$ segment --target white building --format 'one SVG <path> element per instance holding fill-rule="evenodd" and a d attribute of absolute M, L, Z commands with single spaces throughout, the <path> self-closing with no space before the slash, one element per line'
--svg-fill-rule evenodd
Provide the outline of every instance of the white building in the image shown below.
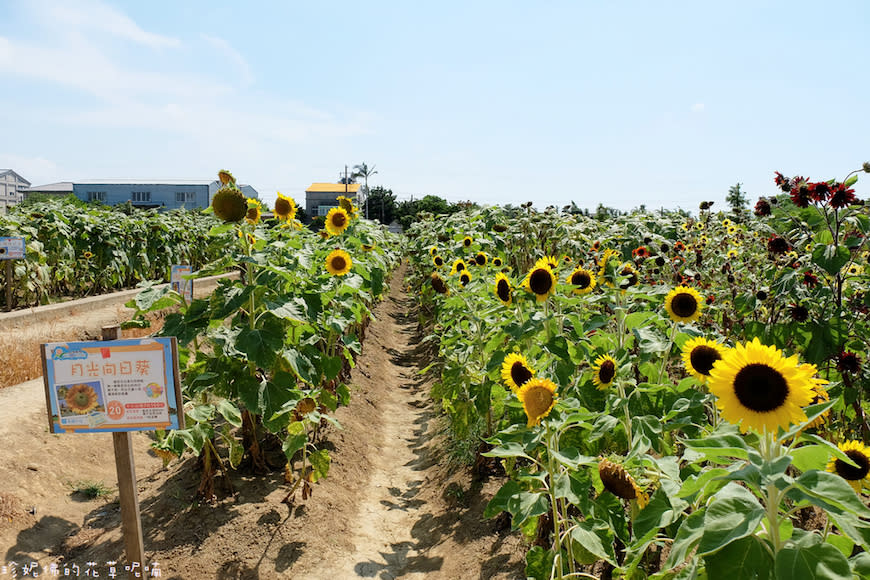
<path fill-rule="evenodd" d="M 23 200 L 23 194 L 20 190 L 28 187 L 32 184 L 11 169 L 0 169 L 0 213 L 5 214 L 9 208 Z"/>

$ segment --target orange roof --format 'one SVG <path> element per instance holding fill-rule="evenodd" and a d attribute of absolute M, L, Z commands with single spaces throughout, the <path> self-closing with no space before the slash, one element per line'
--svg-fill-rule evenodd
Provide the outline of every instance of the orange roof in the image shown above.
<path fill-rule="evenodd" d="M 345 192 L 354 194 L 358 192 L 361 184 L 346 184 L 348 185 L 337 183 L 314 183 L 305 191 L 308 192 L 343 193 Z"/>

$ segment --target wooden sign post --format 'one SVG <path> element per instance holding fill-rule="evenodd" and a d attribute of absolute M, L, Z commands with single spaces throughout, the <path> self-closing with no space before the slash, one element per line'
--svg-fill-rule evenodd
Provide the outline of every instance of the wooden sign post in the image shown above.
<path fill-rule="evenodd" d="M 135 473 L 135 464 L 132 445 L 132 431 L 112 432 L 117 477 L 118 481 L 122 524 L 122 532 L 127 563 L 139 562 L 140 567 L 146 566 L 142 525 L 138 497 L 137 481 Z M 102 340 L 119 340 L 121 336 L 120 325 L 102 327 Z"/>
<path fill-rule="evenodd" d="M 120 339 L 120 326 L 107 326 L 102 329 L 102 341 L 87 342 L 45 343 L 41 349 L 50 430 L 54 433 L 76 433 L 111 432 L 118 480 L 123 535 L 127 564 L 147 571 L 132 443 L 132 431 L 183 429 L 184 423 L 178 365 L 177 342 L 175 338 Z"/>

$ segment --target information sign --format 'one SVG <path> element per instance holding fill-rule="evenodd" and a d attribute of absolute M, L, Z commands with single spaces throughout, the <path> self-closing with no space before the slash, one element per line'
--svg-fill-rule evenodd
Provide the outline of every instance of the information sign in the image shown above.
<path fill-rule="evenodd" d="M 51 432 L 94 432 L 147 431 L 183 428 L 184 421 L 180 403 L 181 399 L 176 339 L 172 337 L 85 342 L 47 343 L 42 345 L 41 351 Z"/>
<path fill-rule="evenodd" d="M 22 237 L 0 237 L 0 260 L 25 259 L 25 239 Z"/>
<path fill-rule="evenodd" d="M 182 295 L 187 303 L 193 302 L 193 279 L 184 278 L 192 274 L 192 268 L 188 265 L 171 265 L 170 281 L 172 289 Z"/>

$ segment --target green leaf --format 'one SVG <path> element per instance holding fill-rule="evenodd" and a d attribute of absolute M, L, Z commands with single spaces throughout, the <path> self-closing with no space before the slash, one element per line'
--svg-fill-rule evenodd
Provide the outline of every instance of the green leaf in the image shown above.
<path fill-rule="evenodd" d="M 512 480 L 508 480 L 492 498 L 486 507 L 483 513 L 484 519 L 489 519 L 503 512 L 509 512 L 508 504 L 511 498 L 523 490 L 518 483 Z"/>
<path fill-rule="evenodd" d="M 851 539 L 849 537 L 833 533 L 829 533 L 825 541 L 838 549 L 847 559 L 851 554 L 855 546 L 855 542 Z"/>
<path fill-rule="evenodd" d="M 187 412 L 187 416 L 195 422 L 209 422 L 214 418 L 215 408 L 212 404 L 201 404 L 195 406 L 189 411 Z"/>
<path fill-rule="evenodd" d="M 329 470 L 331 460 L 328 451 L 325 449 L 320 449 L 309 454 L 308 459 L 312 467 L 311 482 L 313 483 L 326 476 Z"/>
<path fill-rule="evenodd" d="M 236 427 L 241 427 L 242 423 L 241 415 L 240 411 L 236 405 L 226 399 L 222 399 L 217 405 L 217 410 L 224 418 L 228 423 Z"/>
<path fill-rule="evenodd" d="M 684 562 L 700 540 L 704 531 L 705 510 L 700 510 L 692 513 L 682 523 L 676 535 L 665 567 L 669 569 L 679 565 Z"/>
<path fill-rule="evenodd" d="M 549 580 L 551 577 L 555 555 L 552 551 L 546 550 L 539 546 L 533 546 L 526 555 L 526 563 L 525 574 L 527 579 L 538 580 Z"/>
<path fill-rule="evenodd" d="M 297 376 L 302 380 L 312 385 L 317 376 L 316 369 L 310 360 L 300 352 L 294 348 L 287 348 L 282 351 L 282 357 L 289 365 Z"/>
<path fill-rule="evenodd" d="M 604 560 L 615 566 L 617 565 L 613 546 L 614 536 L 607 523 L 597 520 L 588 520 L 575 523 L 575 529 L 571 531 L 571 538 L 598 559 Z M 587 562 L 591 564 L 595 562 Z"/>
<path fill-rule="evenodd" d="M 384 271 L 379 268 L 373 268 L 371 271 L 371 288 L 373 296 L 377 297 L 383 292 L 384 286 L 383 284 L 384 280 Z"/>
<path fill-rule="evenodd" d="M 673 507 L 666 493 L 662 488 L 658 488 L 650 499 L 649 503 L 640 512 L 635 519 L 633 523 L 634 534 L 638 537 L 644 536 L 652 530 L 657 530 L 669 525 L 675 521 L 679 515 Z"/>
<path fill-rule="evenodd" d="M 792 463 L 795 468 L 802 472 L 813 470 L 823 470 L 825 469 L 831 454 L 828 447 L 821 445 L 804 445 L 791 451 Z"/>
<path fill-rule="evenodd" d="M 284 327 L 276 317 L 269 315 L 262 318 L 262 326 L 253 329 L 245 328 L 240 331 L 236 340 L 236 347 L 242 352 L 246 354 L 249 359 L 262 368 L 270 368 L 276 359 L 276 353 L 280 351 L 283 345 Z"/>
<path fill-rule="evenodd" d="M 870 553 L 866 552 L 861 552 L 849 560 L 849 561 L 853 574 L 859 578 L 870 578 Z"/>
<path fill-rule="evenodd" d="M 531 460 L 532 458 L 528 455 L 526 453 L 523 445 L 517 442 L 506 442 L 494 448 L 487 452 L 480 454 L 486 457 L 500 457 L 504 458 L 511 457 L 523 457 Z"/>
<path fill-rule="evenodd" d="M 730 473 L 725 468 L 713 468 L 703 471 L 698 475 L 689 477 L 684 481 L 677 497 L 684 498 L 689 497 L 705 489 L 712 480 L 726 476 Z M 714 485 L 718 486 L 725 485 L 718 482 Z"/>
<path fill-rule="evenodd" d="M 851 577 L 851 571 L 848 560 L 837 548 L 829 544 L 819 543 L 809 546 L 801 546 L 794 544 L 788 544 L 778 552 L 775 564 L 776 580 L 840 580 Z"/>
<path fill-rule="evenodd" d="M 755 496 L 751 492 L 735 483 L 728 485 L 718 492 L 706 511 L 704 524 L 705 528 L 698 550 L 699 555 L 706 555 L 719 550 L 731 542 L 754 533 L 766 513 Z"/>
<path fill-rule="evenodd" d="M 750 448 L 745 441 L 743 436 L 736 434 L 723 434 L 706 438 L 683 441 L 686 447 L 704 455 L 708 458 L 718 458 L 725 457 L 732 458 L 747 459 Z"/>
<path fill-rule="evenodd" d="M 773 563 L 770 554 L 764 547 L 759 539 L 754 536 L 748 536 L 732 542 L 715 553 L 704 555 L 708 580 L 768 580 L 771 576 L 771 570 Z"/>
<path fill-rule="evenodd" d="M 289 462 L 292 462 L 294 455 L 306 445 L 307 441 L 307 435 L 304 426 L 301 422 L 297 421 L 290 424 L 287 429 L 288 435 L 282 444 L 282 448 Z"/>
<path fill-rule="evenodd" d="M 321 357 L 321 367 L 324 374 L 324 379 L 327 381 L 334 379 L 338 375 L 342 368 L 343 363 L 341 357 L 333 357 L 325 355 Z"/>
<path fill-rule="evenodd" d="M 808 495 L 839 506 L 860 517 L 870 517 L 870 511 L 848 483 L 838 475 L 824 471 L 808 471 L 795 480 L 793 486 Z"/>
<path fill-rule="evenodd" d="M 590 479 L 586 470 L 572 472 L 563 472 L 556 475 L 553 491 L 557 499 L 562 498 L 567 499 L 569 503 L 579 508 L 584 513 L 589 512 L 589 495 L 592 484 Z"/>
<path fill-rule="evenodd" d="M 822 245 L 817 245 L 812 252 L 812 262 L 824 269 L 829 274 L 833 276 L 837 274 L 840 270 L 850 259 L 850 253 L 848 248 L 844 246 Z"/>

